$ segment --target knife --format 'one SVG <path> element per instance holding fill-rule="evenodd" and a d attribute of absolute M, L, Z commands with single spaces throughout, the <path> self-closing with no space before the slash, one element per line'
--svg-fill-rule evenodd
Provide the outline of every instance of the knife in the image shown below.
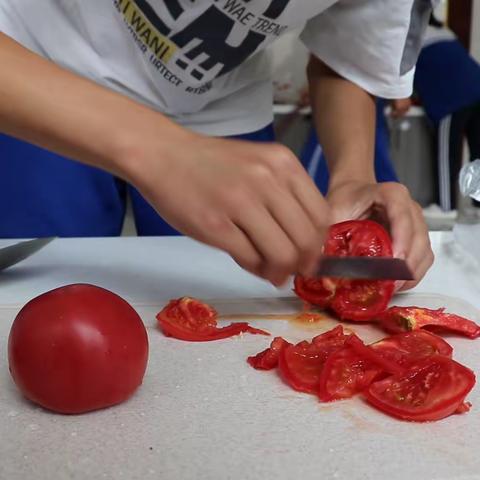
<path fill-rule="evenodd" d="M 316 277 L 334 277 L 360 279 L 385 280 L 413 280 L 414 276 L 405 261 L 401 259 L 388 257 L 374 257 L 364 256 L 360 257 L 348 256 L 329 256 L 325 255 L 321 259 L 316 272 Z"/>
<path fill-rule="evenodd" d="M 56 237 L 50 237 L 46 238 L 42 238 L 20 242 L 0 249 L 0 270 L 5 269 L 25 259 L 45 246 L 52 241 Z"/>

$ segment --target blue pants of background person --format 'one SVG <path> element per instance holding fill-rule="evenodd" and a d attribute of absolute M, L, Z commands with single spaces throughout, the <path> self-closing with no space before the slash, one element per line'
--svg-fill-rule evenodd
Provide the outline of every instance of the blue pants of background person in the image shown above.
<path fill-rule="evenodd" d="M 98 236 L 118 236 L 121 232 L 125 214 L 127 193 L 131 198 L 137 231 L 139 235 L 178 235 L 179 233 L 163 220 L 145 200 L 136 189 L 108 173 L 67 159 L 48 151 L 10 137 L 0 134 L 0 238 L 22 238 L 52 236 L 71 237 Z M 254 141 L 274 141 L 273 127 L 271 125 L 261 130 L 236 137 L 242 139 Z"/>
<path fill-rule="evenodd" d="M 375 171 L 377 182 L 398 181 L 398 179 L 391 158 L 389 148 L 389 135 L 388 128 L 384 112 L 385 103 L 381 100 L 377 100 L 377 105 L 375 145 Z M 314 128 L 312 128 L 302 153 L 301 158 L 302 163 L 323 194 L 328 192 L 329 175 L 326 161 L 316 135 Z"/>

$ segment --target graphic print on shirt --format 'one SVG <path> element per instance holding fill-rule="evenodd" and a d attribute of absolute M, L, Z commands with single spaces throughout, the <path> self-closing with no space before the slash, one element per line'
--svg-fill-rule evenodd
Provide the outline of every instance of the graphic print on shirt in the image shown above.
<path fill-rule="evenodd" d="M 250 0 L 215 0 L 187 23 L 184 17 L 192 12 L 188 10 L 201 3 L 206 4 L 205 0 L 163 0 L 162 9 L 155 10 L 147 0 L 113 0 L 116 8 L 121 15 L 134 40 L 150 62 L 167 81 L 178 87 L 182 86 L 189 93 L 202 94 L 210 90 L 212 79 L 229 72 L 242 63 L 265 42 L 282 34 L 289 26 L 280 24 L 277 20 L 285 10 L 291 0 L 270 0 L 260 13 L 254 11 L 250 6 L 258 2 Z"/>

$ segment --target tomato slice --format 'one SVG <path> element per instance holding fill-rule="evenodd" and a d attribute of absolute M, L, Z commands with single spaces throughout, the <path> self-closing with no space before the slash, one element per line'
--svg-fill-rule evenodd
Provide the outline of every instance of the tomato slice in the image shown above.
<path fill-rule="evenodd" d="M 321 401 L 326 402 L 349 398 L 362 391 L 370 385 L 378 376 L 382 374 L 382 369 L 379 365 L 363 355 L 358 353 L 349 341 L 354 337 L 367 349 L 368 349 L 358 337 L 352 335 L 345 343 L 344 347 L 334 352 L 327 358 L 320 375 L 318 386 L 318 396 Z"/>
<path fill-rule="evenodd" d="M 377 351 L 370 346 L 365 345 L 359 337 L 355 335 L 351 335 L 344 344 L 351 348 L 360 356 L 380 368 L 382 372 L 389 374 L 398 374 L 403 372 L 404 368 L 395 361 L 392 360 L 386 356 L 379 355 Z"/>
<path fill-rule="evenodd" d="M 294 283 L 294 291 L 299 297 L 308 302 L 321 307 L 331 309 L 341 319 L 357 321 L 368 321 L 386 309 L 394 291 L 394 281 L 388 281 L 356 280 L 324 277 L 320 278 L 308 278 L 296 275 Z M 325 255 L 346 256 L 374 256 L 391 257 L 393 252 L 390 237 L 384 228 L 376 222 L 368 220 L 353 220 L 336 224 L 330 227 L 324 250 Z"/>
<path fill-rule="evenodd" d="M 438 331 L 449 331 L 463 335 L 473 339 L 480 336 L 480 326 L 468 319 L 451 313 L 446 313 L 444 308 L 434 310 L 412 306 L 406 307 L 391 307 L 375 317 L 385 330 L 391 333 L 395 333 L 405 331 L 410 331 L 422 328 Z"/>
<path fill-rule="evenodd" d="M 341 326 L 337 326 L 332 330 L 317 336 L 311 342 L 303 341 L 295 345 L 291 345 L 283 349 L 279 357 L 279 370 L 282 377 L 293 389 L 303 392 L 310 393 L 317 393 L 321 370 L 329 355 L 343 346 L 348 335 L 345 335 Z"/>
<path fill-rule="evenodd" d="M 334 280 L 327 277 L 309 278 L 297 275 L 294 280 L 294 292 L 302 299 L 309 303 L 326 309 L 335 296 L 336 284 Z"/>
<path fill-rule="evenodd" d="M 270 347 L 266 349 L 254 356 L 247 357 L 247 362 L 254 368 L 260 370 L 269 370 L 273 369 L 278 366 L 279 357 L 282 351 L 291 344 L 281 337 L 275 337 L 271 343 Z"/>
<path fill-rule="evenodd" d="M 453 349 L 447 342 L 440 337 L 434 334 L 424 330 L 417 330 L 410 332 L 406 332 L 394 335 L 383 339 L 371 345 L 373 350 L 383 357 L 398 365 L 405 367 L 423 358 L 438 354 L 448 357 L 452 356 Z"/>
<path fill-rule="evenodd" d="M 405 420 L 414 421 L 432 421 L 444 418 L 458 411 L 461 412 L 466 410 L 464 400 L 475 384 L 475 375 L 471 370 L 447 357 L 439 355 L 434 355 L 420 360 L 410 366 L 406 372 L 372 383 L 366 392 L 366 398 L 369 403 L 386 414 Z"/>
<path fill-rule="evenodd" d="M 268 332 L 254 328 L 243 322 L 235 323 L 221 328 L 217 327 L 217 320 L 218 314 L 212 307 L 196 299 L 189 297 L 184 297 L 172 300 L 156 315 L 160 328 L 164 334 L 181 340 L 190 341 L 209 341 L 221 339 L 244 333 L 270 335 Z"/>

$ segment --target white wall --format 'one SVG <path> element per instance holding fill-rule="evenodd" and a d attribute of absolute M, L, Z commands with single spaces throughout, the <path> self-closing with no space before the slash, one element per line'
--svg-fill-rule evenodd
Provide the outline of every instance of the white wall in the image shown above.
<path fill-rule="evenodd" d="M 443 22 L 446 22 L 447 18 L 448 2 L 448 0 L 440 0 L 434 10 L 435 15 L 437 19 Z"/>
<path fill-rule="evenodd" d="M 480 0 L 473 0 L 472 30 L 471 47 L 471 51 L 474 57 L 480 62 Z"/>

